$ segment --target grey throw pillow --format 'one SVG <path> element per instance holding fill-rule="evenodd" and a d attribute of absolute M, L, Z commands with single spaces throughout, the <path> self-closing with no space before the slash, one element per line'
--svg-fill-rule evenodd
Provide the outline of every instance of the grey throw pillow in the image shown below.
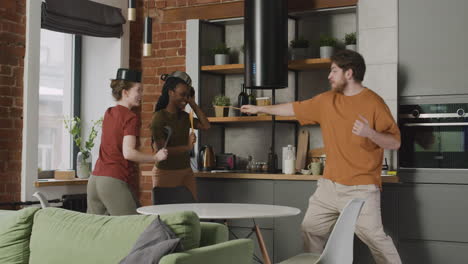
<path fill-rule="evenodd" d="M 132 264 L 136 263 L 149 264 L 157 264 L 161 258 L 167 254 L 174 252 L 180 243 L 180 238 L 177 238 L 174 233 L 158 216 L 143 232 L 137 240 L 131 251 L 125 258 L 120 261 L 120 264 Z"/>

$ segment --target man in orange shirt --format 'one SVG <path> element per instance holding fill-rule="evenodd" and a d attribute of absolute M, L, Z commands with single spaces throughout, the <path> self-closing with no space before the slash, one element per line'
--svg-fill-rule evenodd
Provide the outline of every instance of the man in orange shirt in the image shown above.
<path fill-rule="evenodd" d="M 319 179 L 317 190 L 309 200 L 309 206 L 302 223 L 303 238 L 306 251 L 316 253 L 321 253 L 340 212 L 350 199 L 357 198 L 362 198 L 366 200 L 356 225 L 356 235 L 369 246 L 376 263 L 402 263 L 391 238 L 385 234 L 382 223 L 380 202 L 381 172 L 384 149 L 398 149 L 400 145 L 400 133 L 389 109 L 382 98 L 372 91 L 362 85 L 366 66 L 363 58 L 358 52 L 343 50 L 332 56 L 331 70 L 328 79 L 331 86 L 331 90 L 304 101 L 268 106 L 254 106 L 250 105 L 242 106 L 242 112 L 254 114 L 261 112 L 273 115 L 286 116 L 296 116 L 301 125 L 320 124 L 322 132 L 327 160 L 323 178 Z"/>

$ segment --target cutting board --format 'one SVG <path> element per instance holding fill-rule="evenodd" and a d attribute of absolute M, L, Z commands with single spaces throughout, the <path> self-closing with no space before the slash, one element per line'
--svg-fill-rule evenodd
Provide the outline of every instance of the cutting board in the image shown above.
<path fill-rule="evenodd" d="M 309 131 L 304 129 L 303 129 L 299 131 L 298 140 L 297 152 L 296 163 L 296 170 L 300 171 L 301 170 L 305 168 L 306 164 L 307 152 L 308 148 L 309 136 Z"/>

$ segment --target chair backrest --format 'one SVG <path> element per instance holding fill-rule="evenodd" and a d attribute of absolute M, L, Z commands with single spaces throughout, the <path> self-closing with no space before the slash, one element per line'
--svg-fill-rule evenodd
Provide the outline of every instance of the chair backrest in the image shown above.
<path fill-rule="evenodd" d="M 193 196 L 191 192 L 184 186 L 179 186 L 175 187 L 154 187 L 152 191 L 152 199 L 154 205 L 163 204 L 187 203 L 195 203 L 196 201 Z"/>
<path fill-rule="evenodd" d="M 353 246 L 355 229 L 355 225 L 365 200 L 356 198 L 348 202 L 338 218 L 325 247 L 317 263 L 330 264 L 351 264 L 353 261 Z"/>
<path fill-rule="evenodd" d="M 32 196 L 37 198 L 38 199 L 40 203 L 42 208 L 44 208 L 49 207 L 49 203 L 46 197 L 45 196 L 45 195 L 38 191 L 36 191 Z"/>

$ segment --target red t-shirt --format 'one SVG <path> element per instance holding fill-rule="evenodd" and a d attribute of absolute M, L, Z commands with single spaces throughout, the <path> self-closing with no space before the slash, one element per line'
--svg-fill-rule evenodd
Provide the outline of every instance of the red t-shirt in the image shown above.
<path fill-rule="evenodd" d="M 105 114 L 102 127 L 101 144 L 100 143 L 99 157 L 96 163 L 93 175 L 98 176 L 109 176 L 126 182 L 132 185 L 131 177 L 134 167 L 134 163 L 125 159 L 123 155 L 123 137 L 127 135 L 139 136 L 139 117 L 129 109 L 118 104 L 117 106 L 108 108 Z"/>

